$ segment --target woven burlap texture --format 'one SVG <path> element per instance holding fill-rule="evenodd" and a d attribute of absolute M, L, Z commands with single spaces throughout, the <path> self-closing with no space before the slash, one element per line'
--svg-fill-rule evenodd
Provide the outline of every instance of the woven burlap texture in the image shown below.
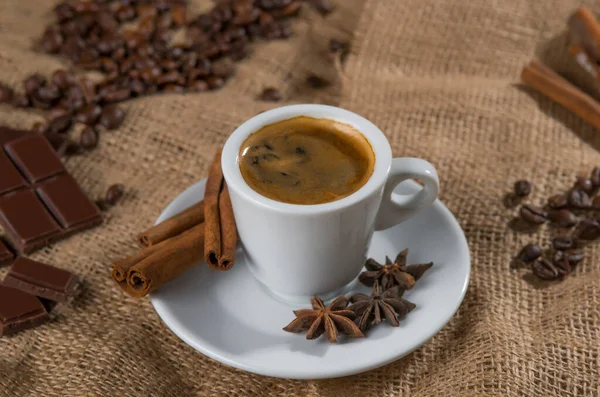
<path fill-rule="evenodd" d="M 81 297 L 58 310 L 56 319 L 47 325 L 0 340 L 0 394 L 4 396 L 251 396 L 255 395 L 288 396 L 598 396 L 600 387 L 600 251 L 593 245 L 582 264 L 563 282 L 546 286 L 529 279 L 527 269 L 511 267 L 511 258 L 526 241 L 546 242 L 552 231 L 545 229 L 526 235 L 515 233 L 506 226 L 516 211 L 502 207 L 502 198 L 516 180 L 525 176 L 536 184 L 530 203 L 541 203 L 544 197 L 568 188 L 577 173 L 586 173 L 600 162 L 600 134 L 566 110 L 518 84 L 521 67 L 536 55 L 566 66 L 564 31 L 566 18 L 581 2 L 573 0 L 510 0 L 499 2 L 480 0 L 337 0 L 337 10 L 326 18 L 306 9 L 293 26 L 296 35 L 291 40 L 256 44 L 251 58 L 242 63 L 234 80 L 218 93 L 157 96 L 124 103 L 129 117 L 117 131 L 103 134 L 97 150 L 65 160 L 68 168 L 92 198 L 101 197 L 110 184 L 123 183 L 127 188 L 124 199 L 107 213 L 104 225 L 42 250 L 31 256 L 76 272 L 83 280 Z M 467 236 L 472 257 L 472 275 L 464 302 L 450 323 L 422 348 L 396 362 L 358 376 L 322 381 L 295 381 L 269 378 L 231 369 L 198 353 L 165 328 L 147 299 L 136 301 L 123 295 L 107 274 L 110 261 L 135 251 L 134 235 L 152 223 L 166 204 L 185 188 L 206 175 L 212 155 L 238 124 L 273 105 L 257 102 L 254 97 L 267 85 L 282 88 L 286 103 L 317 102 L 342 106 L 369 118 L 387 134 L 396 156 L 419 156 L 434 163 L 442 180 L 441 199 L 457 217 Z M 35 41 L 51 17 L 52 2 L 37 0 L 15 1 L 0 1 L 0 79 L 16 87 L 25 76 L 34 72 L 46 73 L 68 63 L 35 51 Z M 330 37 L 352 41 L 352 50 L 341 77 L 323 55 Z M 26 128 L 43 116 L 1 105 L 0 123 Z M 309 71 L 334 79 L 335 84 L 325 90 L 315 90 L 302 85 Z M 192 3 L 196 11 L 209 5 L 206 1 Z"/>

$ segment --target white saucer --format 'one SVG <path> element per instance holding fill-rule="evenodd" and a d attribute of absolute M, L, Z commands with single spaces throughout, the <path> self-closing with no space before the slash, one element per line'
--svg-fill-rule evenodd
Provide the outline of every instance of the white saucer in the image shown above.
<path fill-rule="evenodd" d="M 294 319 L 293 307 L 274 299 L 250 273 L 239 249 L 235 267 L 227 272 L 212 271 L 204 264 L 197 266 L 152 295 L 151 301 L 158 314 L 169 328 L 186 343 L 202 353 L 224 364 L 254 373 L 268 376 L 297 379 L 333 378 L 355 374 L 379 367 L 405 356 L 429 340 L 449 321 L 461 303 L 466 291 L 470 274 L 470 258 L 466 239 L 459 225 L 449 210 L 438 200 L 428 209 L 400 225 L 374 234 L 368 256 L 382 263 L 387 255 L 393 258 L 402 249 L 409 247 L 408 264 L 434 261 L 434 266 L 403 296 L 418 306 L 400 322 L 400 327 L 394 328 L 384 323 L 372 329 L 364 339 L 343 339 L 336 345 L 329 345 L 325 337 L 312 341 L 306 340 L 304 334 L 290 334 L 281 329 Z M 171 202 L 159 217 L 157 223 L 163 221 L 202 199 L 204 193 L 205 179 L 190 187 Z M 395 192 L 401 194 L 416 191 L 419 186 L 413 182 L 403 182 Z M 356 291 L 369 292 L 368 288 L 357 285 Z"/>

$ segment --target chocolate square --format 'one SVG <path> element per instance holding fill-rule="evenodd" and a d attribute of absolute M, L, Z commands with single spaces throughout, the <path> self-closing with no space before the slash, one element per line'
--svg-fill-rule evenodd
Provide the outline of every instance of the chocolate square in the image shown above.
<path fill-rule="evenodd" d="M 51 215 L 44 206 L 32 189 L 25 189 L 0 197 L 0 222 L 12 243 L 14 248 L 23 253 L 27 253 L 47 244 L 59 236 L 62 230 Z"/>
<path fill-rule="evenodd" d="M 62 175 L 43 182 L 37 186 L 36 191 L 46 206 L 58 221 L 64 229 L 75 229 L 79 230 L 99 224 L 102 220 L 100 212 L 97 206 L 91 202 L 74 179 L 68 175 Z"/>
<path fill-rule="evenodd" d="M 14 260 L 14 256 L 15 257 L 13 253 L 2 239 L 0 237 L 0 266 L 2 266 L 10 263 Z"/>
<path fill-rule="evenodd" d="M 0 149 L 0 168 L 1 172 L 0 183 L 0 195 L 2 195 L 9 192 L 20 188 L 26 186 L 26 181 L 2 149 Z"/>
<path fill-rule="evenodd" d="M 6 152 L 13 162 L 21 172 L 32 184 L 55 175 L 66 172 L 60 159 L 45 137 L 41 135 L 31 135 L 5 144 L 5 148 Z"/>
<path fill-rule="evenodd" d="M 74 274 L 59 268 L 23 257 L 18 257 L 14 262 L 9 272 L 6 276 L 3 282 L 6 285 L 34 295 L 38 297 L 47 299 L 59 302 L 63 302 L 74 295 L 77 287 L 77 279 Z"/>
<path fill-rule="evenodd" d="M 48 314 L 41 302 L 34 296 L 22 291 L 0 284 L 0 336 L 13 334 L 19 331 L 37 326 L 49 320 Z"/>

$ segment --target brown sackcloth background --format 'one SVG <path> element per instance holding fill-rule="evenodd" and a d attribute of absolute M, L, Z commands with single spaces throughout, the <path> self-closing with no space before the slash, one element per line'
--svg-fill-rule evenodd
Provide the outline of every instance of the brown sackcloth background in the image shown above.
<path fill-rule="evenodd" d="M 596 245 L 588 249 L 585 261 L 561 283 L 541 286 L 527 278 L 528 270 L 511 267 L 510 260 L 524 242 L 546 242 L 550 232 L 545 228 L 530 235 L 515 234 L 506 225 L 516 211 L 503 208 L 502 197 L 523 176 L 535 182 L 532 204 L 569 186 L 577 173 L 586 173 L 600 163 L 600 134 L 568 111 L 518 84 L 521 67 L 536 55 L 565 68 L 569 63 L 564 50 L 565 19 L 581 2 L 573 0 L 489 0 L 337 0 L 338 9 L 325 19 L 308 9 L 294 24 L 295 37 L 291 40 L 256 44 L 251 58 L 242 63 L 235 79 L 218 93 L 158 96 L 124 103 L 129 116 L 118 131 L 102 134 L 99 148 L 82 156 L 67 158 L 66 165 L 93 199 L 102 196 L 109 184 L 124 183 L 128 189 L 123 201 L 107 213 L 104 225 L 37 252 L 33 257 L 76 272 L 83 280 L 83 294 L 71 305 L 63 306 L 52 323 L 11 337 L 0 338 L 0 394 L 4 396 L 399 396 L 599 396 L 600 385 L 600 251 Z M 190 184 L 206 176 L 212 154 L 240 122 L 272 106 L 253 99 L 266 85 L 282 88 L 287 103 L 318 102 L 343 106 L 372 120 L 388 135 L 396 155 L 420 156 L 436 164 L 442 183 L 441 199 L 457 217 L 468 238 L 472 257 L 472 276 L 464 302 L 451 322 L 427 344 L 403 359 L 379 369 L 343 379 L 316 381 L 293 381 L 263 377 L 228 368 L 188 347 L 163 325 L 147 299 L 138 302 L 123 295 L 108 277 L 108 264 L 114 259 L 134 252 L 134 235 L 152 223 L 167 203 Z M 51 17 L 52 2 L 40 0 L 4 0 L 0 2 L 0 79 L 15 85 L 31 72 L 49 73 L 66 62 L 34 51 L 33 44 Z M 331 37 L 353 41 L 343 75 L 331 88 L 319 91 L 302 85 L 308 71 L 335 79 L 336 70 L 322 55 Z M 0 105 L 0 122 L 26 128 L 43 116 Z M 196 11 L 207 5 L 206 1 L 192 4 Z"/>

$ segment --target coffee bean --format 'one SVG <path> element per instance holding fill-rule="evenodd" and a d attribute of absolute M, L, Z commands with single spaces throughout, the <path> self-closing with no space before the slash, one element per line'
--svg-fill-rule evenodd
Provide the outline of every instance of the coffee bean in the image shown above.
<path fill-rule="evenodd" d="M 47 124 L 44 122 L 39 121 L 34 123 L 31 129 L 34 133 L 43 134 L 47 131 Z"/>
<path fill-rule="evenodd" d="M 155 67 L 149 67 L 141 71 L 140 76 L 140 77 L 143 81 L 147 83 L 151 83 L 156 82 L 159 77 L 162 73 L 161 69 L 159 67 L 153 66 Z"/>
<path fill-rule="evenodd" d="M 591 180 L 587 178 L 582 176 L 578 176 L 574 185 L 574 189 L 580 190 L 588 194 L 592 192 L 594 188 L 593 184 Z"/>
<path fill-rule="evenodd" d="M 71 113 L 70 109 L 64 106 L 59 105 L 51 109 L 48 119 L 54 119 L 59 117 L 62 116 L 71 114 Z"/>
<path fill-rule="evenodd" d="M 215 76 L 210 76 L 206 81 L 210 89 L 212 90 L 221 88 L 224 84 L 224 80 L 222 78 Z"/>
<path fill-rule="evenodd" d="M 71 4 L 66 2 L 62 2 L 64 3 L 60 3 L 54 8 L 54 12 L 59 22 L 63 22 L 71 18 L 75 15 L 74 10 Z"/>
<path fill-rule="evenodd" d="M 554 267 L 558 270 L 559 276 L 564 276 L 572 272 L 572 268 L 569 262 L 566 258 L 562 258 L 564 259 L 557 261 L 553 263 Z"/>
<path fill-rule="evenodd" d="M 531 192 L 532 188 L 532 186 L 530 182 L 526 180 L 520 180 L 514 183 L 514 191 L 517 196 L 522 197 L 528 196 Z"/>
<path fill-rule="evenodd" d="M 32 96 L 37 92 L 39 88 L 43 87 L 46 83 L 46 78 L 39 74 L 33 74 L 26 78 L 23 83 L 24 88 L 27 95 Z"/>
<path fill-rule="evenodd" d="M 87 103 L 91 103 L 95 101 L 96 97 L 96 84 L 91 80 L 86 78 L 82 78 L 80 79 L 79 80 L 79 85 L 81 88 L 83 95 L 84 98 Z"/>
<path fill-rule="evenodd" d="M 33 94 L 33 98 L 34 98 L 44 103 L 49 104 L 53 104 L 57 102 L 61 97 L 61 91 L 56 85 L 52 84 L 48 84 L 48 85 L 37 88 L 39 89 Z"/>
<path fill-rule="evenodd" d="M 175 84 L 167 84 L 161 89 L 166 93 L 181 93 L 185 92 L 185 88 L 182 86 Z"/>
<path fill-rule="evenodd" d="M 549 211 L 548 216 L 551 222 L 561 227 L 568 228 L 573 226 L 577 223 L 578 219 L 576 215 L 572 212 L 566 209 L 560 210 L 553 210 Z"/>
<path fill-rule="evenodd" d="M 581 249 L 571 249 L 569 250 L 564 252 L 564 256 L 569 262 L 571 266 L 574 266 L 580 262 L 584 257 L 584 251 Z"/>
<path fill-rule="evenodd" d="M 581 209 L 585 209 L 591 207 L 591 202 L 590 198 L 584 191 L 577 189 L 572 189 L 569 193 L 567 199 L 570 205 L 574 208 Z"/>
<path fill-rule="evenodd" d="M 124 193 L 125 189 L 124 185 L 122 184 L 112 184 L 108 189 L 106 195 L 105 202 L 109 205 L 115 205 L 122 197 Z"/>
<path fill-rule="evenodd" d="M 47 28 L 42 37 L 41 46 L 44 52 L 52 54 L 59 53 L 60 49 L 63 42 L 63 38 L 59 30 L 55 26 L 51 26 Z"/>
<path fill-rule="evenodd" d="M 119 27 L 119 23 L 113 14 L 107 11 L 100 11 L 96 16 L 96 21 L 105 34 L 108 33 L 113 33 L 117 31 Z"/>
<path fill-rule="evenodd" d="M 48 132 L 52 134 L 59 134 L 64 132 L 69 129 L 72 123 L 72 118 L 70 114 L 64 114 L 66 115 L 59 116 L 49 121 L 48 126 Z"/>
<path fill-rule="evenodd" d="M 575 231 L 574 235 L 578 238 L 584 240 L 594 240 L 600 237 L 600 224 L 594 219 L 590 218 L 586 218 L 580 222 Z"/>
<path fill-rule="evenodd" d="M 541 259 L 534 262 L 532 266 L 532 270 L 534 274 L 539 278 L 545 280 L 556 280 L 559 276 L 559 272 L 557 268 L 551 263 L 545 259 Z"/>
<path fill-rule="evenodd" d="M 102 108 L 98 105 L 94 104 L 89 104 L 82 107 L 82 108 L 75 117 L 75 121 L 83 123 L 88 125 L 92 125 L 95 123 L 102 112 Z"/>
<path fill-rule="evenodd" d="M 553 209 L 559 209 L 567 207 L 568 203 L 566 196 L 561 194 L 551 196 L 548 200 L 548 206 Z"/>
<path fill-rule="evenodd" d="M 595 189 L 600 187 L 600 167 L 597 167 L 592 170 L 590 178 Z"/>
<path fill-rule="evenodd" d="M 203 92 L 208 90 L 209 89 L 208 84 L 206 81 L 202 80 L 198 80 L 193 82 L 192 82 L 189 87 L 190 91 L 195 92 Z"/>
<path fill-rule="evenodd" d="M 98 142 L 98 136 L 95 130 L 90 126 L 86 126 L 83 130 L 81 134 L 80 143 L 81 147 L 87 150 L 90 150 L 96 147 Z"/>
<path fill-rule="evenodd" d="M 541 248 L 536 244 L 526 244 L 521 250 L 518 256 L 520 260 L 526 263 L 532 262 L 533 261 L 540 257 L 542 253 Z"/>
<path fill-rule="evenodd" d="M 317 89 L 325 88 L 331 85 L 332 84 L 328 81 L 314 74 L 310 74 L 306 79 L 306 83 L 311 87 Z"/>
<path fill-rule="evenodd" d="M 272 102 L 277 102 L 281 100 L 283 95 L 281 93 L 278 89 L 271 87 L 267 88 L 265 88 L 259 96 L 258 99 L 263 101 Z"/>
<path fill-rule="evenodd" d="M 523 205 L 520 210 L 520 215 L 522 219 L 529 223 L 534 224 L 541 224 L 545 222 L 547 217 L 547 213 L 541 208 L 530 205 Z"/>
<path fill-rule="evenodd" d="M 278 10 L 273 10 L 272 14 L 276 19 L 289 17 L 294 16 L 298 14 L 302 7 L 302 5 L 301 1 L 297 0 L 291 2 L 286 6 Z"/>
<path fill-rule="evenodd" d="M 13 97 L 14 93 L 13 89 L 6 85 L 2 83 L 0 83 L 0 103 L 6 103 L 11 101 Z"/>
<path fill-rule="evenodd" d="M 129 85 L 129 88 L 133 96 L 138 96 L 143 95 L 146 91 L 146 85 L 140 80 L 135 79 L 137 80 L 132 80 Z"/>
<path fill-rule="evenodd" d="M 570 249 L 574 247 L 575 243 L 574 239 L 570 236 L 557 236 L 552 239 L 552 244 L 554 249 L 559 250 L 565 250 Z"/>
<path fill-rule="evenodd" d="M 182 4 L 175 4 L 171 10 L 171 14 L 174 25 L 178 27 L 184 26 L 187 22 L 187 12 L 186 7 Z"/>
<path fill-rule="evenodd" d="M 334 7 L 330 2 L 329 0 L 308 0 L 308 3 L 317 11 L 322 15 L 325 16 L 332 12 L 334 8 Z"/>
<path fill-rule="evenodd" d="M 64 70 L 60 69 L 53 72 L 51 79 L 52 84 L 53 84 L 60 89 L 64 91 L 70 86 L 75 83 L 74 75 Z"/>
<path fill-rule="evenodd" d="M 122 123 L 125 117 L 125 112 L 115 105 L 111 105 L 104 108 L 101 115 L 99 119 L 99 123 L 107 129 L 110 130 L 118 128 Z"/>
<path fill-rule="evenodd" d="M 85 97 L 82 89 L 80 85 L 76 84 L 77 85 L 70 86 L 67 90 L 66 96 L 67 102 L 69 106 L 72 111 L 76 111 L 80 109 L 84 105 L 85 101 Z"/>
<path fill-rule="evenodd" d="M 31 106 L 31 103 L 27 96 L 20 94 L 14 94 L 11 102 L 13 106 L 20 108 L 28 107 Z"/>
<path fill-rule="evenodd" d="M 122 22 L 130 21 L 136 17 L 136 9 L 130 6 L 123 6 L 119 8 L 116 11 L 115 15 L 118 20 Z"/>
<path fill-rule="evenodd" d="M 124 89 L 120 89 L 109 92 L 102 96 L 103 101 L 106 103 L 114 103 L 123 101 L 128 99 L 131 97 L 131 93 L 129 89 L 127 88 L 122 88 Z"/>
<path fill-rule="evenodd" d="M 160 85 L 162 85 L 172 83 L 176 83 L 179 79 L 180 75 L 178 72 L 174 71 L 170 71 L 159 76 L 156 80 L 156 82 Z"/>
<path fill-rule="evenodd" d="M 600 195 L 593 198 L 591 206 L 594 210 L 600 210 Z"/>

